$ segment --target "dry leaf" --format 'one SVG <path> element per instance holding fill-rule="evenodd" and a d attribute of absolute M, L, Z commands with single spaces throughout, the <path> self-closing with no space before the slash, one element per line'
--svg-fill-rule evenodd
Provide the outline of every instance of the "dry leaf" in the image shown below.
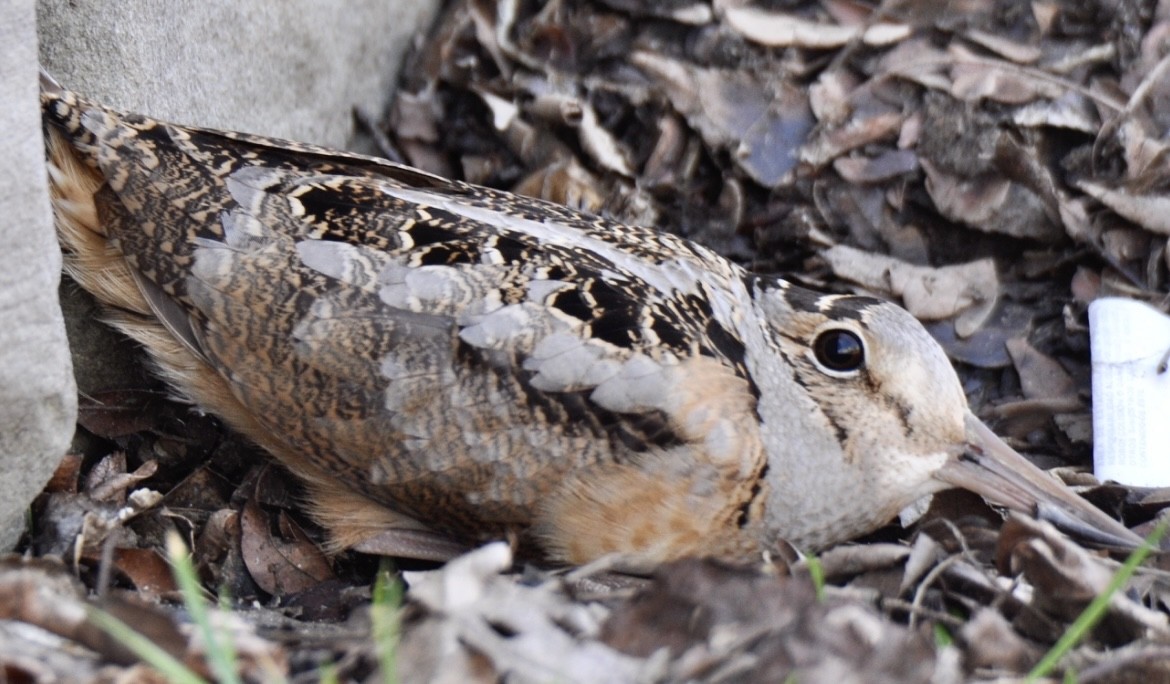
<path fill-rule="evenodd" d="M 690 25 L 701 25 L 709 23 L 713 20 L 713 13 L 710 5 L 704 2 L 696 2 L 692 0 L 599 0 L 606 5 L 639 16 L 662 18 Z"/>
<path fill-rule="evenodd" d="M 113 439 L 153 429 L 158 425 L 166 400 L 166 395 L 156 391 L 131 389 L 100 392 L 89 396 L 83 395 L 78 397 L 78 423 L 91 432 L 107 439 Z"/>
<path fill-rule="evenodd" d="M 276 597 L 303 592 L 318 584 L 335 577 L 327 559 L 300 528 L 282 513 L 277 514 L 281 529 L 280 535 L 271 531 L 272 519 L 256 500 L 250 500 L 245 504 L 241 520 L 241 546 L 244 560 L 254 580 L 266 592 Z"/>
<path fill-rule="evenodd" d="M 640 51 L 631 55 L 630 61 L 658 81 L 675 108 L 700 134 L 708 145 L 717 148 L 732 148 L 734 162 L 763 187 L 775 187 L 796 166 L 798 151 L 813 123 L 806 95 L 802 90 L 781 83 L 767 88 L 759 79 L 747 72 L 700 68 L 654 53 Z"/>
<path fill-rule="evenodd" d="M 967 644 L 967 666 L 973 668 L 981 668 L 1013 672 L 1026 672 L 1038 662 L 1042 654 L 1040 649 L 1021 638 L 1006 619 L 994 609 L 980 608 L 962 628 L 959 633 L 959 638 Z"/>
<path fill-rule="evenodd" d="M 979 29 L 970 29 L 965 34 L 966 38 L 983 47 L 996 53 L 1000 56 L 1019 64 L 1030 64 L 1040 59 L 1043 53 L 1040 48 L 1030 45 L 1023 44 L 1017 40 L 1006 36 L 998 35 Z"/>
<path fill-rule="evenodd" d="M 1037 350 L 1023 338 L 1015 338 L 1007 341 L 1006 345 L 1019 376 L 1024 396 L 1030 399 L 1057 399 L 1077 401 L 1077 384 L 1058 362 Z"/>
<path fill-rule="evenodd" d="M 887 256 L 868 253 L 843 245 L 838 245 L 822 252 L 822 256 L 836 275 L 875 291 L 902 297 L 905 307 L 918 318 L 925 320 L 949 318 L 961 313 L 965 315 L 960 336 L 967 336 L 977 331 L 994 307 L 999 295 L 999 287 L 994 262 L 988 259 L 937 268 L 912 265 Z"/>
<path fill-rule="evenodd" d="M 1032 598 L 1033 605 L 1044 613 L 1064 622 L 1073 621 L 1093 598 L 1105 591 L 1117 568 L 1072 542 L 1049 523 L 1012 514 L 1004 527 L 999 550 L 999 563 L 1024 577 L 1035 589 Z M 1165 613 L 1149 609 L 1122 591 L 1111 594 L 1109 605 L 1109 613 L 1095 630 L 1096 637 L 1106 639 L 1106 643 L 1117 643 L 1139 638 L 1155 638 L 1163 641 L 1170 637 L 1170 621 Z"/>
<path fill-rule="evenodd" d="M 786 47 L 795 46 L 818 49 L 841 47 L 858 36 L 864 44 L 875 46 L 886 46 L 907 38 L 912 30 L 909 25 L 890 22 L 880 22 L 867 26 L 846 26 L 805 20 L 793 15 L 763 10 L 753 7 L 728 7 L 723 8 L 723 20 L 733 29 L 751 41 L 771 47 Z"/>
<path fill-rule="evenodd" d="M 1082 180 L 1076 183 L 1077 187 L 1098 200 L 1125 218 L 1152 232 L 1162 235 L 1170 235 L 1170 195 L 1163 194 L 1153 195 L 1141 195 L 1132 193 L 1124 189 L 1110 188 L 1100 183 L 1087 180 Z"/>
<path fill-rule="evenodd" d="M 945 217 L 985 231 L 1046 241 L 1052 240 L 1060 229 L 1048 218 L 1048 208 L 1041 198 L 1028 189 L 1007 179 L 1000 173 L 965 176 L 945 171 L 928 158 L 922 156 L 919 161 L 926 174 L 926 188 L 939 211 Z"/>
<path fill-rule="evenodd" d="M 442 653 L 455 655 L 457 665 L 473 670 L 459 674 L 482 680 L 474 671 L 487 664 L 501 677 L 510 681 L 566 681 L 602 684 L 652 680 L 660 678 L 661 663 L 632 658 L 601 643 L 578 636 L 596 635 L 601 627 L 595 613 L 567 599 L 554 582 L 528 587 L 500 574 L 512 565 L 512 555 L 507 545 L 497 541 L 449 562 L 444 568 L 435 571 L 403 573 L 410 590 L 409 596 L 427 611 L 426 617 L 402 646 L 403 653 Z M 479 663 L 471 654 L 482 656 L 488 663 Z M 408 681 L 419 675 L 405 675 Z M 432 659 L 424 657 L 424 666 Z"/>

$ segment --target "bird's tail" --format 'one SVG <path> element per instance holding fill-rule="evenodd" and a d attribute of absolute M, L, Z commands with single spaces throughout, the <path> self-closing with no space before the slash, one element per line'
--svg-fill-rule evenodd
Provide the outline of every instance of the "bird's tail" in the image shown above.
<path fill-rule="evenodd" d="M 83 153 L 88 164 L 96 166 L 96 160 L 92 157 L 97 148 L 97 136 L 85 126 L 84 117 L 91 111 L 104 111 L 104 108 L 86 100 L 75 93 L 65 88 L 42 68 L 40 75 L 42 118 L 47 134 L 50 129 L 60 132 L 78 152 Z"/>
<path fill-rule="evenodd" d="M 136 286 L 129 266 L 115 242 L 111 240 L 98 208 L 97 196 L 107 184 L 98 164 L 99 142 L 95 133 L 85 126 L 86 116 L 109 114 L 104 108 L 90 103 L 64 87 L 42 70 L 41 75 L 41 98 L 46 150 L 46 162 L 51 200 L 59 239 L 64 253 L 64 269 L 75 281 L 105 304 L 138 314 L 147 314 L 150 308 Z"/>

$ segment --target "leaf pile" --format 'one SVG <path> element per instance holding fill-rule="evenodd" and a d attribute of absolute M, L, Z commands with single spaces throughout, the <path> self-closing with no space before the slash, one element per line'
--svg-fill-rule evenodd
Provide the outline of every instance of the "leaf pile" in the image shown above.
<path fill-rule="evenodd" d="M 759 0 L 470 0 L 450 2 L 406 68 L 384 129 L 372 130 L 387 155 L 436 173 L 537 196 L 684 235 L 760 272 L 776 272 L 822 290 L 871 293 L 896 300 L 925 322 L 956 364 L 975 411 L 1024 452 L 1145 535 L 1170 502 L 1170 492 L 1099 483 L 1083 471 L 1091 449 L 1087 304 L 1118 294 L 1167 309 L 1170 280 L 1167 132 L 1170 127 L 1170 2 L 974 0 L 962 3 Z M 1120 569 L 1120 556 L 1084 549 L 1044 523 L 998 515 L 969 493 L 946 492 L 910 527 L 896 525 L 808 560 L 789 549 L 755 568 L 729 567 L 710 559 L 670 563 L 649 579 L 614 576 L 602 566 L 563 571 L 515 567 L 504 545 L 490 545 L 445 565 L 400 568 L 407 588 L 392 653 L 402 682 L 946 682 L 1010 680 L 1026 674 Z M 354 553 L 328 558 L 317 547 L 319 531 L 301 515 L 301 491 L 205 416 L 165 400 L 152 386 L 98 392 L 83 402 L 79 440 L 36 506 L 25 558 L 0 562 L 0 662 L 6 677 L 20 681 L 162 681 L 91 621 L 93 604 L 121 617 L 206 677 L 205 648 L 187 619 L 172 606 L 178 592 L 163 552 L 164 531 L 177 527 L 192 548 L 202 580 L 233 608 L 213 615 L 235 638 L 243 681 L 381 681 L 387 645 L 371 642 L 370 598 L 378 561 Z M 1109 603 L 1103 618 L 1057 668 L 1081 682 L 1159 681 L 1170 677 L 1170 559 L 1159 551 Z"/>

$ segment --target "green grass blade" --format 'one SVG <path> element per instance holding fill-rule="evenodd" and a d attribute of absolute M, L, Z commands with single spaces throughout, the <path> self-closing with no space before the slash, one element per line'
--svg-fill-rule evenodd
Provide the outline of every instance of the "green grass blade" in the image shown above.
<path fill-rule="evenodd" d="M 323 662 L 318 667 L 318 680 L 319 684 L 340 684 L 339 676 L 336 665 L 332 662 Z"/>
<path fill-rule="evenodd" d="M 825 598 L 825 575 L 823 566 L 818 557 L 810 555 L 805 558 L 807 568 L 811 580 L 814 586 L 815 594 L 818 602 L 823 602 Z"/>
<path fill-rule="evenodd" d="M 208 684 L 205 680 L 165 650 L 114 616 L 96 607 L 90 607 L 87 613 L 92 622 L 132 652 L 143 661 L 160 672 L 170 682 L 177 684 Z"/>
<path fill-rule="evenodd" d="M 1093 628 L 1105 615 L 1112 596 L 1123 588 L 1141 564 L 1155 548 L 1170 526 L 1170 518 L 1161 520 L 1141 546 L 1134 550 L 1114 575 L 1104 591 L 1094 598 L 1035 667 L 1026 675 L 1025 682 L 1030 683 L 1049 675 L 1063 657 L 1085 638 Z"/>
<path fill-rule="evenodd" d="M 933 634 L 936 648 L 944 648 L 953 645 L 954 638 L 949 629 L 941 623 L 935 622 L 933 625 Z"/>
<path fill-rule="evenodd" d="M 217 633 L 211 623 L 207 605 L 203 598 L 202 593 L 189 552 L 177 532 L 172 531 L 167 534 L 166 544 L 168 556 L 185 605 L 203 640 L 206 648 L 208 664 L 215 677 L 216 681 L 222 684 L 242 684 L 238 672 L 236 651 L 229 635 Z"/>
<path fill-rule="evenodd" d="M 402 599 L 402 587 L 400 582 L 392 578 L 388 567 L 384 564 L 377 576 L 373 591 L 373 600 L 370 610 L 372 635 L 384 684 L 397 684 L 397 648 L 399 636 L 399 609 Z"/>

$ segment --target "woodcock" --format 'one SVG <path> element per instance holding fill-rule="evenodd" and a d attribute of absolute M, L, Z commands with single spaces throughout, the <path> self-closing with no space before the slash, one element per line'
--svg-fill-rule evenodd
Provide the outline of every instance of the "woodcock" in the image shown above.
<path fill-rule="evenodd" d="M 445 179 L 388 161 L 268 138 L 170 124 L 92 104 L 45 78 L 42 95 L 55 211 L 70 275 L 107 307 L 110 322 L 146 347 L 164 378 L 185 397 L 257 442 L 306 483 L 310 508 L 336 547 L 440 559 L 485 539 L 514 537 L 554 562 L 583 563 L 614 552 L 633 570 L 690 554 L 749 560 L 785 541 L 814 551 L 873 530 L 924 495 L 957 485 L 1000 506 L 1037 513 L 1105 543 L 1137 544 L 1137 536 L 1011 450 L 973 415 L 943 350 L 913 317 L 893 304 L 866 297 L 817 294 L 773 276 L 753 274 L 696 243 L 544 202 Z"/>

